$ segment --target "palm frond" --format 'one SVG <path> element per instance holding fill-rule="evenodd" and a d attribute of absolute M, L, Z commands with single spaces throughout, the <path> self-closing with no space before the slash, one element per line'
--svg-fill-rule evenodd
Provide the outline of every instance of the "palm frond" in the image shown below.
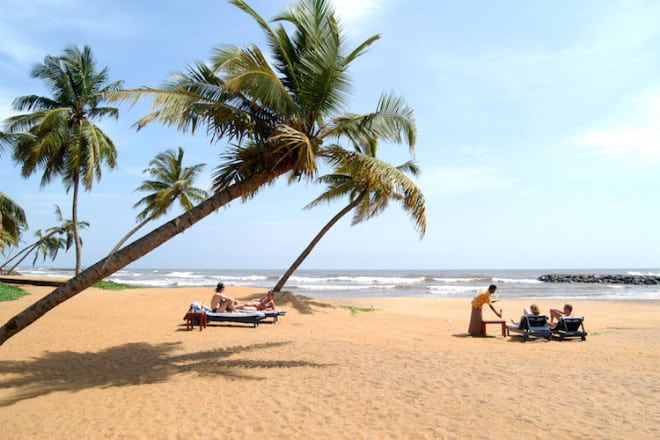
<path fill-rule="evenodd" d="M 335 117 L 325 129 L 325 135 L 336 137 L 344 136 L 350 139 L 355 143 L 365 143 L 375 139 L 399 143 L 404 142 L 409 146 L 409 150 L 414 153 L 416 138 L 416 128 L 413 109 L 407 105 L 403 99 L 393 95 L 383 94 L 380 99 L 376 111 L 360 115 L 347 113 Z"/>

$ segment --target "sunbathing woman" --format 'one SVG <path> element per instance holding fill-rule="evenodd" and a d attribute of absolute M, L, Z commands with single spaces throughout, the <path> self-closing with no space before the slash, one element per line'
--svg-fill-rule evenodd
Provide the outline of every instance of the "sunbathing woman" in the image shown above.
<path fill-rule="evenodd" d="M 249 303 L 242 304 L 237 306 L 240 309 L 252 309 L 260 311 L 267 310 L 275 310 L 274 296 L 274 292 L 271 290 L 267 292 L 266 297 L 260 299 L 256 299 Z"/>

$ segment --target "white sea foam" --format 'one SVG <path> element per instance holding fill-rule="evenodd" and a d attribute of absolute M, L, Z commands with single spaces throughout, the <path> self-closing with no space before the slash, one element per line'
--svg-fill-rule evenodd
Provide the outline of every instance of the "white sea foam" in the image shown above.
<path fill-rule="evenodd" d="M 536 279 L 520 279 L 504 278 L 500 278 L 494 277 L 492 282 L 501 283 L 506 283 L 527 284 L 539 284 L 543 283 L 543 282 Z"/>
<path fill-rule="evenodd" d="M 660 276 L 660 272 L 645 272 L 647 273 L 631 271 L 626 274 L 633 276 L 653 276 L 657 277 Z"/>
<path fill-rule="evenodd" d="M 203 277 L 200 275 L 196 275 L 192 272 L 179 272 L 175 271 L 167 274 L 166 276 L 176 278 L 193 278 L 193 279 Z"/>
<path fill-rule="evenodd" d="M 234 276 L 228 275 L 220 275 L 217 277 L 213 277 L 220 280 L 227 281 L 235 282 L 240 281 L 262 281 L 267 279 L 267 276 L 259 275 Z"/>
<path fill-rule="evenodd" d="M 370 285 L 350 285 L 348 286 L 344 285 L 339 285 L 321 284 L 319 285 L 303 285 L 298 287 L 299 289 L 304 290 L 332 291 L 351 291 L 362 290 L 385 289 L 393 289 L 397 287 L 396 285 L 380 285 L 376 286 Z"/>
<path fill-rule="evenodd" d="M 440 286 L 428 286 L 427 289 L 431 294 L 449 296 L 466 296 L 466 294 L 474 292 L 474 288 L 468 286 L 446 285 Z"/>
<path fill-rule="evenodd" d="M 431 280 L 438 282 L 448 283 L 467 282 L 472 282 L 481 280 L 484 278 L 455 278 L 443 277 L 441 278 L 435 277 Z"/>
<path fill-rule="evenodd" d="M 328 283 L 368 284 L 385 285 L 392 284 L 392 283 L 401 285 L 416 284 L 424 283 L 425 277 L 415 277 L 411 278 L 407 277 L 390 277 L 368 276 L 343 276 L 321 277 L 291 276 L 289 280 L 290 284 L 298 283 L 302 284 L 311 283 L 317 283 L 321 282 Z"/>

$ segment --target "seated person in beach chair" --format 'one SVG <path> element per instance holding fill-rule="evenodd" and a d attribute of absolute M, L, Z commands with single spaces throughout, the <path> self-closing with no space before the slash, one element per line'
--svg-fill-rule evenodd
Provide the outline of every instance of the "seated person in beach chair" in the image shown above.
<path fill-rule="evenodd" d="M 552 333 L 548 323 L 548 317 L 545 315 L 540 315 L 539 307 L 535 304 L 531 304 L 530 310 L 526 309 L 523 310 L 523 314 L 518 323 L 512 320 L 512 324 L 507 324 L 507 332 L 510 336 L 511 331 L 522 334 L 524 339 L 528 340 L 530 336 L 535 337 L 542 337 L 548 339 L 551 337 Z"/>
<path fill-rule="evenodd" d="M 572 314 L 573 308 L 571 304 L 565 304 L 563 308 L 563 312 L 557 309 L 550 309 L 549 313 L 550 315 L 550 323 L 548 323 L 552 326 L 554 321 L 559 319 L 560 317 L 564 316 L 568 317 L 572 316 Z"/>
<path fill-rule="evenodd" d="M 561 340 L 568 338 L 574 338 L 579 337 L 582 341 L 586 340 L 587 333 L 584 329 L 583 320 L 584 322 L 584 316 L 561 316 L 555 326 L 551 328 L 552 332 L 558 335 Z"/>
<path fill-rule="evenodd" d="M 236 307 L 239 309 L 243 309 L 263 311 L 268 310 L 275 310 L 274 296 L 274 292 L 271 290 L 269 290 L 266 295 L 266 296 L 260 299 L 256 299 L 248 303 L 240 304 Z"/>
<path fill-rule="evenodd" d="M 223 294 L 224 289 L 225 287 L 223 283 L 219 282 L 213 295 L 211 301 L 211 305 L 210 307 L 212 312 L 231 312 L 235 311 L 238 304 L 236 300 Z"/>

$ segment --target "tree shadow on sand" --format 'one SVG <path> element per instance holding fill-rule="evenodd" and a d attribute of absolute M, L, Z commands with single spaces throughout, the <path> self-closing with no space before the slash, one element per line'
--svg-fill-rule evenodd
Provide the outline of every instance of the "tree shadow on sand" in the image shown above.
<path fill-rule="evenodd" d="M 10 406 L 20 401 L 56 392 L 75 392 L 93 388 L 104 388 L 164 382 L 177 374 L 194 373 L 200 376 L 222 376 L 237 380 L 259 381 L 265 378 L 245 373 L 249 369 L 296 368 L 304 367 L 321 368 L 331 365 L 298 360 L 262 360 L 231 358 L 241 353 L 252 353 L 289 344 L 291 342 L 275 342 L 240 346 L 175 355 L 174 352 L 180 349 L 181 343 L 168 343 L 155 345 L 146 343 L 132 343 L 114 347 L 96 353 L 88 352 L 47 352 L 41 357 L 26 361 L 0 361 L 0 371 L 5 378 L 0 379 L 0 389 L 17 388 L 14 396 L 0 400 L 0 407 Z"/>
<path fill-rule="evenodd" d="M 282 306 L 292 307 L 302 314 L 312 314 L 314 310 L 314 307 L 323 308 L 334 308 L 333 304 L 324 303 L 305 296 L 288 291 L 282 291 L 280 292 L 276 292 L 274 296 L 274 301 L 278 308 Z M 255 294 L 247 297 L 246 299 L 250 300 L 262 298 L 264 294 Z"/>

